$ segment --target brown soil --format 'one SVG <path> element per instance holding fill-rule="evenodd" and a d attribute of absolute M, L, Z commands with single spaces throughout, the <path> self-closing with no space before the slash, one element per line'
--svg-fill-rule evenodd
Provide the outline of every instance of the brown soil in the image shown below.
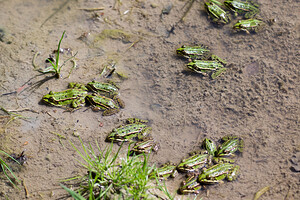
<path fill-rule="evenodd" d="M 0 149 L 10 153 L 21 153 L 25 148 L 28 161 L 17 175 L 25 184 L 31 199 L 53 199 L 64 198 L 66 193 L 59 185 L 59 180 L 86 172 L 76 160 L 80 158 L 66 139 L 61 141 L 53 132 L 59 133 L 77 145 L 80 143 L 73 133 L 79 134 L 85 144 L 97 140 L 102 147 L 108 145 L 104 140 L 108 132 L 128 117 L 138 117 L 150 120 L 153 131 L 152 135 L 161 147 L 157 154 L 151 155 L 151 163 L 163 164 L 168 161 L 177 163 L 191 151 L 199 149 L 200 143 L 206 136 L 216 141 L 225 135 L 232 134 L 244 138 L 245 148 L 243 154 L 236 159 L 241 168 L 241 173 L 237 181 L 209 187 L 209 195 L 204 191 L 198 196 L 207 199 L 252 199 L 254 194 L 263 187 L 270 186 L 270 190 L 259 199 L 300 199 L 299 174 L 299 155 L 300 147 L 299 124 L 299 13 L 299 0 L 274 1 L 270 0 L 260 0 L 261 9 L 260 18 L 265 19 L 276 18 L 276 23 L 255 34 L 232 34 L 231 27 L 237 19 L 233 19 L 231 24 L 220 27 L 214 26 L 208 19 L 203 7 L 203 1 L 196 1 L 182 23 L 178 21 L 184 15 L 186 1 L 123 1 L 115 6 L 113 1 L 71 0 L 49 20 L 44 21 L 62 5 L 63 1 L 43 1 L 0 0 L 1 49 L 0 68 L 0 94 L 17 91 L 20 93 L 0 96 L 0 105 L 9 110 L 29 108 L 36 112 L 26 111 L 17 113 L 29 118 L 26 120 L 18 119 L 5 126 L 2 122 Z M 55 107 L 50 107 L 40 103 L 41 97 L 51 90 L 56 91 L 65 90 L 69 82 L 79 82 L 86 83 L 92 80 L 102 80 L 99 75 L 103 66 L 111 59 L 117 61 L 117 71 L 127 74 L 129 78 L 123 81 L 114 77 L 121 87 L 121 96 L 127 107 L 116 115 L 104 117 L 98 112 L 94 112 L 90 109 L 81 109 L 71 113 Z M 63 78 L 49 80 L 37 88 L 30 86 L 21 92 L 19 88 L 28 80 L 38 74 L 31 64 L 34 52 L 42 52 L 36 62 L 42 66 L 46 58 L 57 46 L 59 38 L 65 29 L 66 35 L 62 43 L 62 48 L 70 48 L 77 53 L 77 68 L 67 77 L 71 63 L 61 69 Z M 186 67 L 187 61 L 176 56 L 175 50 L 183 44 L 204 44 L 210 47 L 215 54 L 231 63 L 227 73 L 215 80 L 190 72 Z M 7 180 L 2 176 L 0 184 L 0 198 L 25 199 L 25 187 L 19 183 L 20 191 L 10 186 Z M 102 39 L 99 34 L 106 29 L 118 29 L 130 34 L 120 37 Z M 184 177 L 178 177 L 166 183 L 173 194 Z M 80 9 L 105 7 L 102 11 L 89 12 Z M 162 8 L 173 6 L 168 14 L 161 15 Z M 28 82 L 32 84 L 47 76 L 39 76 Z M 179 194 L 175 199 L 182 199 Z M 77 39 L 85 34 L 82 40 Z"/>

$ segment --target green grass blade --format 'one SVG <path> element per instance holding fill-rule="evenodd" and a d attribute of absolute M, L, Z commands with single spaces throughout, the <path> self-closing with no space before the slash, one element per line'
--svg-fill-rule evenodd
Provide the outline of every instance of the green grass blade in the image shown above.
<path fill-rule="evenodd" d="M 6 170 L 8 170 L 12 176 L 16 179 L 17 182 L 20 182 L 13 172 L 10 168 L 5 162 L 5 161 L 0 158 L 0 165 L 4 173 L 8 179 L 13 185 L 17 187 L 12 181 L 6 172 Z M 0 149 L 0 153 L 1 153 L 7 156 L 18 164 L 20 164 L 17 160 L 5 152 L 1 150 Z"/>
<path fill-rule="evenodd" d="M 56 70 L 58 74 L 60 74 L 60 70 L 61 68 L 58 69 L 59 58 L 60 46 L 63 38 L 66 31 L 64 31 L 59 42 L 56 56 L 55 70 Z"/>
<path fill-rule="evenodd" d="M 76 200 L 87 200 L 85 198 L 78 194 L 74 191 L 61 184 L 59 185 L 64 189 Z"/>

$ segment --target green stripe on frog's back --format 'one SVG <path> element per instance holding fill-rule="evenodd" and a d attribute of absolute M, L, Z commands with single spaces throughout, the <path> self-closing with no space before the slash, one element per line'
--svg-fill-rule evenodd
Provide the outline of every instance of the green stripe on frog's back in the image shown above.
<path fill-rule="evenodd" d="M 209 162 L 210 164 L 210 155 L 206 154 L 196 154 L 182 160 L 181 162 L 177 167 L 178 170 L 181 171 L 185 172 L 194 171 L 197 169 L 199 169 L 205 167 Z"/>
<path fill-rule="evenodd" d="M 84 96 L 87 95 L 87 92 L 82 90 L 76 89 L 69 89 L 64 91 L 58 92 L 52 92 L 51 90 L 49 94 L 44 96 L 43 98 L 50 98 L 54 101 L 59 101 L 71 99 L 74 99 L 80 96 Z"/>
<path fill-rule="evenodd" d="M 113 129 L 111 133 L 108 135 L 106 140 L 109 141 L 117 142 L 126 141 L 131 141 L 132 138 L 136 138 L 136 137 L 140 139 L 147 135 L 151 131 L 151 127 L 149 127 L 144 124 L 127 124 L 129 125 L 124 125 L 118 128 Z"/>
<path fill-rule="evenodd" d="M 152 172 L 150 176 L 152 177 L 153 175 L 157 175 L 159 177 L 163 178 L 167 178 L 171 176 L 171 177 L 175 177 L 177 174 L 178 173 L 176 169 L 177 166 L 174 164 L 169 162 L 167 163 L 166 163 L 162 166 L 159 168 L 157 168 L 157 171 Z"/>
<path fill-rule="evenodd" d="M 87 94 L 87 92 L 82 90 L 76 89 L 68 89 L 68 90 L 57 92 L 50 91 L 49 94 L 43 96 L 42 101 L 48 104 L 55 106 L 68 106 L 66 105 L 74 104 L 72 107 L 76 106 L 78 100 L 79 105 L 80 104 L 84 104 L 84 99 Z M 82 103 L 79 103 L 80 102 Z"/>
<path fill-rule="evenodd" d="M 205 74 L 209 73 L 209 71 L 214 71 L 216 70 L 225 67 L 220 62 L 212 60 L 193 60 L 193 61 L 187 64 L 187 67 L 195 72 Z"/>
<path fill-rule="evenodd" d="M 187 46 L 183 45 L 182 47 L 177 49 L 176 52 L 177 54 L 187 58 L 196 59 L 201 59 L 208 58 L 210 55 L 210 51 L 207 47 L 203 45 L 195 46 Z"/>

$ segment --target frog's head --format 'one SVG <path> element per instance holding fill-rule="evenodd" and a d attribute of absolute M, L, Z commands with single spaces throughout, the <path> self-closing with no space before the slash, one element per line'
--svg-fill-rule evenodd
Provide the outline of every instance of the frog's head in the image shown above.
<path fill-rule="evenodd" d="M 183 46 L 177 49 L 176 52 L 178 55 L 185 55 L 185 45 L 183 45 Z"/>

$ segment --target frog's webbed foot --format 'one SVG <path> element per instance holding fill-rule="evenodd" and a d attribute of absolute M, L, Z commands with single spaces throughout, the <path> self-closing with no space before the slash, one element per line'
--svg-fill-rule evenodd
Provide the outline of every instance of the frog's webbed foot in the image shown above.
<path fill-rule="evenodd" d="M 108 109 L 102 112 L 104 113 L 101 115 L 105 116 L 108 116 L 118 113 L 120 110 L 116 108 L 114 109 Z"/>

